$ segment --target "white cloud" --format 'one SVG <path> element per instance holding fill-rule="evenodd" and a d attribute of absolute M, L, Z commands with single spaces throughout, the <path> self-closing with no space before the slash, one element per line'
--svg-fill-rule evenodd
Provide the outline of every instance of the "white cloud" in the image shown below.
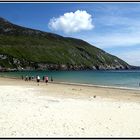
<path fill-rule="evenodd" d="M 64 15 L 57 18 L 53 17 L 50 21 L 49 24 L 49 28 L 55 31 L 59 31 L 59 30 L 64 32 L 65 33 L 71 33 L 78 32 L 84 30 L 90 30 L 94 28 L 94 25 L 92 23 L 92 16 L 88 13 L 86 11 L 78 10 L 74 12 L 65 13 Z"/>

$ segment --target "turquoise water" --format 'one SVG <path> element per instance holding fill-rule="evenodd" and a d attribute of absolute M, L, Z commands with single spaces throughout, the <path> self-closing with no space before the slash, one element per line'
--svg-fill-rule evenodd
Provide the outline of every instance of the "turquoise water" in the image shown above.
<path fill-rule="evenodd" d="M 15 72 L 6 72 L 0 73 L 0 76 L 6 76 L 17 77 L 21 77 L 21 75 L 27 76 L 25 75 L 32 76 L 40 75 L 41 79 L 44 75 L 48 75 L 50 80 L 51 75 L 52 76 L 54 81 L 69 82 L 74 83 L 91 84 L 97 85 L 112 86 L 125 87 L 129 87 L 140 88 L 139 86 L 140 80 L 140 70 L 126 70 L 121 71 L 117 70 L 116 71 L 111 70 L 113 71 L 33 71 Z"/>

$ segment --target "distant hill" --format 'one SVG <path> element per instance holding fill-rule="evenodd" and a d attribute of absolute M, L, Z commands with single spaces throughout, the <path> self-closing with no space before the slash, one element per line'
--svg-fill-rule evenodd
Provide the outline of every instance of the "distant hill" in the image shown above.
<path fill-rule="evenodd" d="M 45 69 L 54 70 L 73 70 L 94 69 L 129 69 L 132 67 L 131 66 L 122 60 L 117 57 L 110 54 L 84 41 L 79 39 L 65 37 L 55 34 L 27 28 L 16 25 L 2 18 L 0 18 L 0 69 L 10 69 L 8 70 L 15 69 L 19 70 L 23 69 L 34 70 L 34 69 L 41 70 L 47 70 Z"/>

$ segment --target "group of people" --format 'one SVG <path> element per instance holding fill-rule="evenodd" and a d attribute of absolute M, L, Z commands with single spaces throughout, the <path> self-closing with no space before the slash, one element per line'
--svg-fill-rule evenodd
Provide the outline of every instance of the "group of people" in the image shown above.
<path fill-rule="evenodd" d="M 34 79 L 36 78 L 33 76 L 30 76 L 26 75 L 25 77 L 25 81 L 30 81 Z M 48 76 L 44 76 L 42 77 L 42 81 L 43 81 L 47 84 L 49 80 Z M 40 76 L 38 75 L 37 74 L 36 79 L 36 80 L 39 86 L 39 83 L 41 80 Z M 24 76 L 23 75 L 21 76 L 22 80 L 24 80 Z M 52 75 L 51 77 L 51 83 L 53 80 Z"/>

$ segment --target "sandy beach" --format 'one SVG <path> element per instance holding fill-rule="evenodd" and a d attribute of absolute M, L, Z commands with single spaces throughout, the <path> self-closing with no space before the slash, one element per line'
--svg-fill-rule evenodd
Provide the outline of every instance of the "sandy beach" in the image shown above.
<path fill-rule="evenodd" d="M 85 86 L 50 83 L 46 84 L 41 82 L 38 87 L 36 82 L 32 81 L 28 82 L 16 79 L 0 78 L 0 137 L 140 137 L 140 90 L 120 89 L 115 88 L 99 87 L 95 87 Z"/>

